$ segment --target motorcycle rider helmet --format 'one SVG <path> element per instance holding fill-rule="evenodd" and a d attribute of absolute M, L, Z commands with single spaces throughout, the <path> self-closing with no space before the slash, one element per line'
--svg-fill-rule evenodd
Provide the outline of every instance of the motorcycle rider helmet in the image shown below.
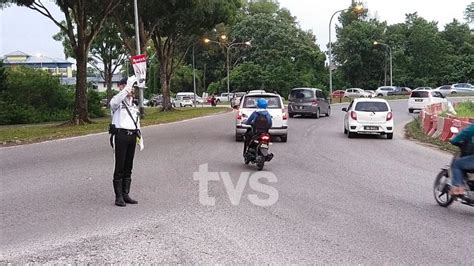
<path fill-rule="evenodd" d="M 262 98 L 261 98 L 257 100 L 257 104 L 256 104 L 259 109 L 266 109 L 268 105 L 268 103 L 266 99 Z"/>

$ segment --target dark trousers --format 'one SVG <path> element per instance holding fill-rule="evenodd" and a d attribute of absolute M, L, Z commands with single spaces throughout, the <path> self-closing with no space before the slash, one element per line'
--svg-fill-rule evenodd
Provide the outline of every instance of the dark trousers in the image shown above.
<path fill-rule="evenodd" d="M 452 171 L 453 175 L 452 184 L 454 186 L 462 186 L 465 175 L 465 172 L 469 172 L 474 171 L 474 155 L 469 155 L 455 160 L 452 166 Z"/>
<path fill-rule="evenodd" d="M 132 170 L 135 151 L 136 146 L 136 142 L 137 134 L 130 134 L 125 131 L 118 130 L 120 131 L 115 135 L 115 160 L 114 181 L 119 180 L 127 180 L 131 179 Z"/>
<path fill-rule="evenodd" d="M 258 133 L 254 132 L 254 130 L 249 128 L 246 132 L 244 136 L 244 152 L 243 150 L 244 156 L 249 146 L 251 141 Z"/>

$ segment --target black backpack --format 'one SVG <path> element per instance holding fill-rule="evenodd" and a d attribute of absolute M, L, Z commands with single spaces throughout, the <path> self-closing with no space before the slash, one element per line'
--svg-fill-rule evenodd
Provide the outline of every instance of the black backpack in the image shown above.
<path fill-rule="evenodd" d="M 257 117 L 256 117 L 254 122 L 253 125 L 255 133 L 267 133 L 269 129 L 269 125 L 268 127 L 269 122 L 265 114 L 257 113 Z"/>

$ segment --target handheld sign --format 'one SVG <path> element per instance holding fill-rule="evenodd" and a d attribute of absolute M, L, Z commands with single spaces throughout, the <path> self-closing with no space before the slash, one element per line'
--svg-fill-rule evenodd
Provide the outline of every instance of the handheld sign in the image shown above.
<path fill-rule="evenodd" d="M 145 53 L 140 55 L 134 56 L 131 57 L 132 65 L 134 70 L 135 76 L 137 79 L 138 83 L 138 87 L 143 88 L 145 87 L 146 76 L 147 62 Z"/>

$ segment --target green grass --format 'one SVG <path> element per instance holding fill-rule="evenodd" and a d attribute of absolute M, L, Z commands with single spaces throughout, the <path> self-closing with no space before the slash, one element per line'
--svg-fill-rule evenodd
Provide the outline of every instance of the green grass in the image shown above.
<path fill-rule="evenodd" d="M 458 151 L 458 148 L 448 142 L 444 142 L 438 139 L 428 136 L 423 132 L 421 124 L 419 118 L 415 118 L 412 122 L 408 123 L 405 127 L 406 137 L 409 138 L 415 139 L 423 143 L 430 144 L 428 145 L 434 146 L 442 150 L 454 153 Z"/>
<path fill-rule="evenodd" d="M 102 132 L 107 132 L 110 121 L 110 117 L 93 119 L 93 123 L 80 126 L 61 125 L 61 123 L 34 124 L 3 126 L 0 127 L 0 146 L 7 146 L 14 145 L 37 142 L 48 140 L 84 135 Z M 216 108 L 195 108 L 176 110 L 169 112 L 161 112 L 155 108 L 146 109 L 146 113 L 145 117 L 141 122 L 141 127 L 145 126 L 173 122 L 223 112 L 230 110 L 229 108 L 216 107 Z"/>
<path fill-rule="evenodd" d="M 472 101 L 465 101 L 467 102 L 458 103 L 460 104 L 456 106 L 455 110 L 457 114 L 456 116 L 459 117 L 465 117 L 474 118 L 474 102 Z"/>

